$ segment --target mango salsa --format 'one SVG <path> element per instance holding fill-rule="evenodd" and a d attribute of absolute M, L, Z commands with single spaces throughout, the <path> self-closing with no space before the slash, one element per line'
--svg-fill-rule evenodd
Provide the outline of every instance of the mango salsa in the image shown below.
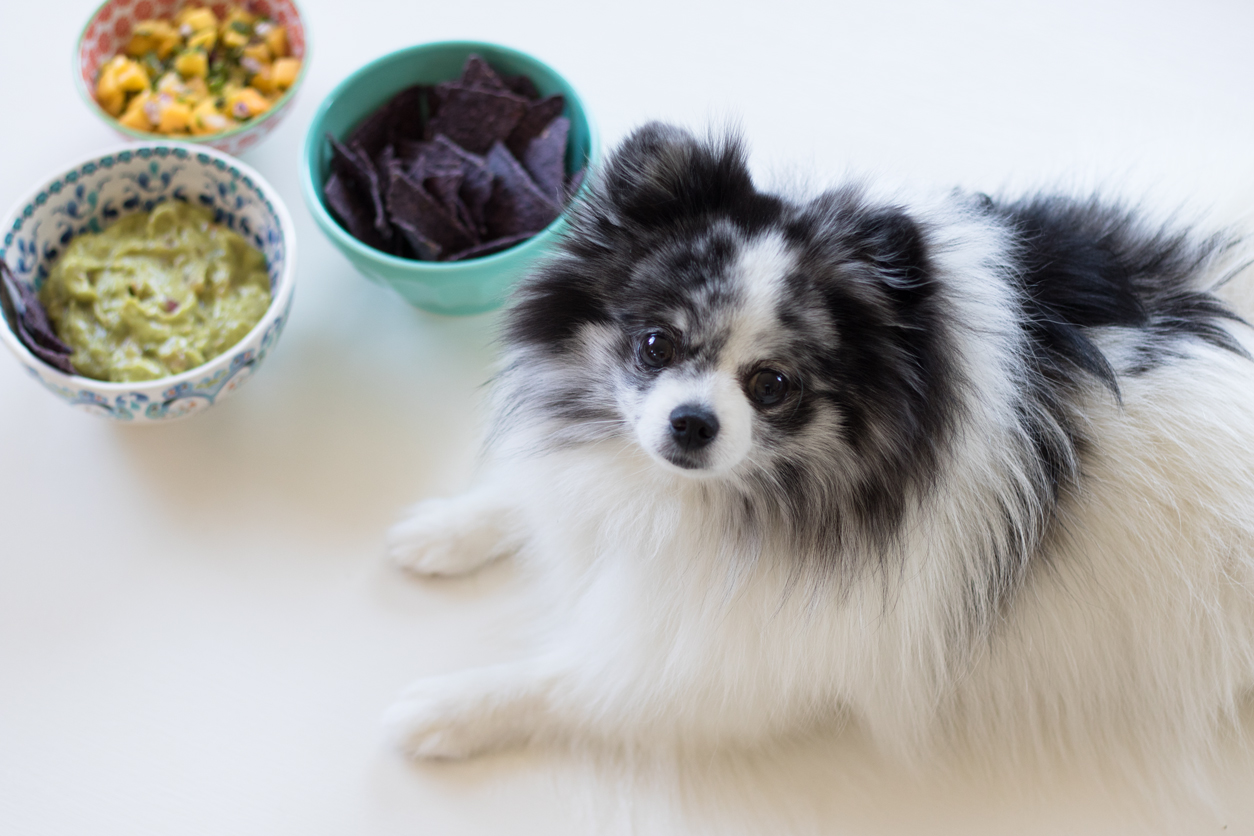
<path fill-rule="evenodd" d="M 301 59 L 291 55 L 286 27 L 233 5 L 220 20 L 209 6 L 187 5 L 170 20 L 151 19 L 138 22 L 123 51 L 106 62 L 97 74 L 95 97 L 103 109 L 131 129 L 173 136 L 204 136 L 223 132 L 266 113 L 296 81 L 301 69 Z"/>

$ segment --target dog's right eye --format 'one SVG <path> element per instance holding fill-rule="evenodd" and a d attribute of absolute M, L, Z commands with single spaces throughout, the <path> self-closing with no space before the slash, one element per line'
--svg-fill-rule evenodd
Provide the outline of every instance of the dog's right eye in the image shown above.
<path fill-rule="evenodd" d="M 651 332 L 643 337 L 639 344 L 639 356 L 642 363 L 650 368 L 660 369 L 668 365 L 673 361 L 675 354 L 675 345 L 671 338 L 660 332 Z"/>
<path fill-rule="evenodd" d="M 790 387 L 788 379 L 781 373 L 772 369 L 764 369 L 758 371 L 749 379 L 747 388 L 750 395 L 755 401 L 764 406 L 772 406 L 781 402 L 787 395 Z"/>

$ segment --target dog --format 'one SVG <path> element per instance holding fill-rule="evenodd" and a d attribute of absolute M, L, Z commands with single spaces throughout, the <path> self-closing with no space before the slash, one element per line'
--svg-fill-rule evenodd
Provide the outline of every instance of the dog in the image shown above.
<path fill-rule="evenodd" d="M 1233 726 L 1254 685 L 1254 336 L 1236 307 L 1248 273 L 1239 236 L 1165 226 L 1115 202 L 1042 194 L 1011 200 L 959 191 L 906 204 L 852 184 L 797 202 L 755 188 L 741 141 L 651 123 L 635 131 L 609 159 L 573 212 L 557 253 L 521 283 L 506 318 L 482 476 L 464 496 L 423 501 L 389 533 L 389 555 L 419 575 L 461 575 L 510 554 L 527 563 L 553 595 L 553 622 L 531 658 L 419 680 L 386 715 L 395 738 L 415 758 L 461 758 L 530 742 L 589 741 L 628 747 L 754 747 L 854 721 L 887 750 L 913 758 L 959 746 L 997 748 L 1012 758 L 1122 754 L 1200 758 Z"/>

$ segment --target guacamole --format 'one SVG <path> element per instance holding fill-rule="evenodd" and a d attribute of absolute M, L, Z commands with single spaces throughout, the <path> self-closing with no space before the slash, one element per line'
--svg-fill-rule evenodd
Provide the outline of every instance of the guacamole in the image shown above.
<path fill-rule="evenodd" d="M 78 236 L 69 243 L 40 290 L 40 298 L 60 339 L 74 350 L 69 360 L 80 375 L 106 381 L 123 382 L 148 380 L 180 373 L 204 363 L 237 344 L 263 316 L 270 303 L 270 284 L 264 256 L 236 232 L 213 222 L 213 213 L 207 209 L 171 201 L 146 212 L 124 216 L 100 233 Z"/>

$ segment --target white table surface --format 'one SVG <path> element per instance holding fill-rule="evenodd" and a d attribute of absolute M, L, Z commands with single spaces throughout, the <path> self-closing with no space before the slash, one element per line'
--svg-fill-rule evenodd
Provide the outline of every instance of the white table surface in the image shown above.
<path fill-rule="evenodd" d="M 981 0 L 946 3 L 640 1 L 611 6 L 571 0 L 424 2 L 304 0 L 314 61 L 294 111 L 267 141 L 244 156 L 285 196 L 299 235 L 298 287 L 289 329 L 257 376 L 228 402 L 184 422 L 153 428 L 120 426 L 69 409 L 0 356 L 0 834 L 252 834 L 921 833 L 1254 833 L 1254 745 L 1238 742 L 1210 809 L 1191 807 L 1153 825 L 1130 795 L 1100 790 L 1077 778 L 1035 792 L 1012 773 L 1002 783 L 930 776 L 911 781 L 849 743 L 641 778 L 547 751 L 516 752 L 456 765 L 412 766 L 381 743 L 378 715 L 411 677 L 510 656 L 519 584 L 507 565 L 466 581 L 424 584 L 390 569 L 380 558 L 384 529 L 410 501 L 462 487 L 468 478 L 496 316 L 449 320 L 421 314 L 357 275 L 315 227 L 298 191 L 297 150 L 316 105 L 345 74 L 380 54 L 415 42 L 464 37 L 512 44 L 551 62 L 583 92 L 608 146 L 641 121 L 662 117 L 696 127 L 738 121 L 751 141 L 757 175 L 824 184 L 852 172 L 988 190 L 1035 184 L 1104 184 L 1202 204 L 1246 198 L 1254 136 L 1254 5 L 1245 0 L 1032 0 L 1011 5 Z M 69 53 L 95 0 L 3 1 L 0 12 L 0 203 L 8 204 L 68 162 L 117 142 L 73 92 Z"/>

